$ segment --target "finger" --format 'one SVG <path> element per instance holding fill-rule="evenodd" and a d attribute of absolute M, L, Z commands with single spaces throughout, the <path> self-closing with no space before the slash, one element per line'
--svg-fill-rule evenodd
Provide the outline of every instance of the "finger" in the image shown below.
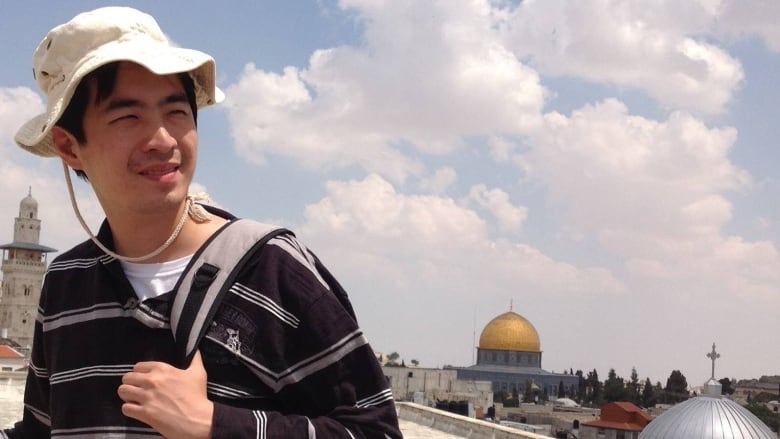
<path fill-rule="evenodd" d="M 145 394 L 143 390 L 135 386 L 123 384 L 117 388 L 117 393 L 120 398 L 126 402 L 131 402 L 135 403 L 142 404 L 145 399 Z"/>
<path fill-rule="evenodd" d="M 152 361 L 145 361 L 143 362 L 139 362 L 134 365 L 133 371 L 140 372 L 148 372 L 167 367 L 171 367 L 167 363 Z"/>
<path fill-rule="evenodd" d="M 121 406 L 121 410 L 124 415 L 131 418 L 144 422 L 148 423 L 147 416 L 145 411 L 141 405 L 130 402 L 126 402 Z"/>
<path fill-rule="evenodd" d="M 130 372 L 126 372 L 122 377 L 122 383 L 135 386 L 142 386 L 146 381 L 145 377 L 146 373 Z"/>
<path fill-rule="evenodd" d="M 189 371 L 205 371 L 205 367 L 204 367 L 201 355 L 199 351 L 200 350 L 196 350 L 193 357 L 189 367 L 186 369 Z"/>

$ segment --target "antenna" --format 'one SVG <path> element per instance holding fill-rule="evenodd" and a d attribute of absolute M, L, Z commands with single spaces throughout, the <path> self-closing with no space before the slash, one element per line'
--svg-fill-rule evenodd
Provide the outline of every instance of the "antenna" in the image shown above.
<path fill-rule="evenodd" d="M 477 307 L 475 304 L 474 308 L 473 319 L 473 337 L 471 349 L 472 357 L 472 365 L 476 364 L 476 315 Z"/>

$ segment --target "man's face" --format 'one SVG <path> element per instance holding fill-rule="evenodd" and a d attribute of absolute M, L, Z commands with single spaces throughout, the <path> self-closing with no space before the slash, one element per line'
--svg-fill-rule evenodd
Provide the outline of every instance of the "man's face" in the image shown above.
<path fill-rule="evenodd" d="M 85 172 L 107 215 L 134 213 L 160 213 L 168 208 L 178 208 L 186 195 L 195 169 L 197 146 L 197 133 L 193 115 L 180 79 L 175 75 L 159 76 L 134 63 L 122 62 L 118 68 L 115 86 L 111 95 L 96 104 L 94 100 L 94 85 L 83 119 L 85 142 L 72 148 L 77 160 L 72 166 Z"/>

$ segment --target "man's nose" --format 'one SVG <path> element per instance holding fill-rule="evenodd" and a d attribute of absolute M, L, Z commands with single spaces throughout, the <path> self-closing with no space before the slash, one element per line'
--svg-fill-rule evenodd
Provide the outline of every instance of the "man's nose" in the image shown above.
<path fill-rule="evenodd" d="M 152 136 L 147 144 L 147 149 L 152 150 L 167 150 L 172 148 L 176 146 L 177 142 L 176 140 L 170 133 L 162 123 L 156 129 Z"/>

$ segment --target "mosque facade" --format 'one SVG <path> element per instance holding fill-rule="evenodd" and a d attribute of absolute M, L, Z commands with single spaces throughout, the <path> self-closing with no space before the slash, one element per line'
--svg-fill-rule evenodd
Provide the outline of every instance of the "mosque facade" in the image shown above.
<path fill-rule="evenodd" d="M 47 254 L 57 250 L 39 244 L 41 221 L 38 217 L 38 202 L 32 197 L 31 192 L 20 202 L 19 213 L 14 222 L 13 242 L 0 246 L 2 254 L 2 281 L 0 281 L 0 340 L 10 340 L 23 352 L 29 352 L 32 342 L 34 326 L 43 279 L 47 265 Z"/>
<path fill-rule="evenodd" d="M 579 376 L 550 372 L 543 369 L 541 343 L 538 332 L 530 321 L 511 310 L 498 316 L 486 325 L 481 334 L 477 348 L 477 363 L 471 366 L 457 369 L 457 379 L 469 381 L 491 381 L 493 392 L 516 393 L 520 396 L 529 393 L 540 399 L 545 393 L 551 400 L 559 395 L 559 387 L 563 385 L 566 396 L 575 395 L 579 385 Z"/>

